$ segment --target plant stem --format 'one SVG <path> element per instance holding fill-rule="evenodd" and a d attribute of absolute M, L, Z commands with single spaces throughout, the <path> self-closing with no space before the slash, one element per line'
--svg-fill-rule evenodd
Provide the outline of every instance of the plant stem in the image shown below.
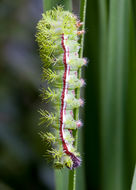
<path fill-rule="evenodd" d="M 80 19 L 83 23 L 82 28 L 83 31 L 85 27 L 85 20 L 86 12 L 86 8 L 87 0 L 81 0 L 80 5 Z M 76 170 L 71 170 L 69 173 L 69 185 L 68 190 L 75 190 L 76 188 Z M 80 39 L 79 44 L 80 42 L 80 44 L 81 49 L 80 47 L 79 57 L 82 58 L 83 56 L 83 52 L 84 38 L 84 34 L 83 34 Z M 74 143 L 75 147 L 77 147 L 78 139 L 78 130 L 75 130 L 73 134 L 74 138 L 75 138 L 75 142 Z M 79 119 L 79 109 L 75 109 L 74 114 L 74 119 L 77 120 Z M 76 89 L 75 94 L 77 95 L 75 95 L 77 99 L 80 98 L 80 89 Z M 81 69 L 79 69 L 78 72 L 78 78 L 81 78 Z"/>

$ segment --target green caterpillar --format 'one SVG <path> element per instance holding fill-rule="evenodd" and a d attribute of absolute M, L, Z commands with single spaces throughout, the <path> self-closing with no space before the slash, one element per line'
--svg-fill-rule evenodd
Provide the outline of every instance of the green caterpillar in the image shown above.
<path fill-rule="evenodd" d="M 50 127 L 49 132 L 41 133 L 42 137 L 49 143 L 49 148 L 47 151 L 48 155 L 53 162 L 55 168 L 62 168 L 65 166 L 69 168 L 69 169 L 73 169 L 79 166 L 81 162 L 80 154 L 77 151 L 73 144 L 74 140 L 72 133 L 75 129 L 79 128 L 82 124 L 80 120 L 75 122 L 73 115 L 74 108 L 78 108 L 83 105 L 83 99 L 75 99 L 75 90 L 82 87 L 85 83 L 83 79 L 77 78 L 77 73 L 79 68 L 86 64 L 86 58 L 79 58 L 78 51 L 79 53 L 80 45 L 78 42 L 78 35 L 83 34 L 85 31 L 79 31 L 79 27 L 82 25 L 75 15 L 67 11 L 64 11 L 62 7 L 56 7 L 58 8 L 48 11 L 42 15 L 42 19 L 38 22 L 37 27 L 36 41 L 37 41 L 39 46 L 40 54 L 43 64 L 43 72 L 42 79 L 48 81 L 49 85 L 47 89 L 42 88 L 42 95 L 43 99 L 47 101 L 50 100 L 52 104 L 52 113 L 45 110 L 40 110 L 41 117 L 40 120 L 40 125 L 45 123 Z"/>

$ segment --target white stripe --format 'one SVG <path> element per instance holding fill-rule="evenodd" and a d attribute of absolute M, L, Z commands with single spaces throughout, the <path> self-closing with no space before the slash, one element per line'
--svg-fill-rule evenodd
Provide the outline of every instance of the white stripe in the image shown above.
<path fill-rule="evenodd" d="M 70 66 L 67 64 L 69 60 L 69 54 L 68 56 L 69 52 L 68 50 L 70 49 L 65 45 L 65 41 L 67 40 L 67 37 L 64 36 L 64 43 L 66 54 L 66 63 L 67 67 L 66 74 L 66 80 L 65 85 L 64 98 L 63 113 L 63 123 L 64 121 L 65 114 L 66 108 L 66 106 L 65 99 L 67 95 L 68 84 L 67 81 L 69 74 L 70 70 Z M 65 141 L 65 135 L 64 130 L 65 126 L 66 125 L 62 124 L 62 130 L 64 139 Z M 68 144 L 65 142 L 67 145 L 69 151 L 69 149 Z"/>

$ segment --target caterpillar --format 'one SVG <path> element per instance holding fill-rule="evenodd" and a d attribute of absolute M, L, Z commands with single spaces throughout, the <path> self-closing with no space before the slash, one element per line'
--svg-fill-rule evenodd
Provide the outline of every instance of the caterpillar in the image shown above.
<path fill-rule="evenodd" d="M 78 121 L 74 120 L 74 110 L 82 106 L 84 102 L 81 98 L 77 99 L 75 96 L 75 90 L 82 87 L 85 83 L 83 79 L 79 79 L 77 74 L 79 69 L 84 65 L 86 65 L 86 58 L 80 58 L 78 53 L 80 48 L 80 44 L 78 42 L 79 37 L 77 37 L 85 32 L 79 29 L 82 24 L 73 13 L 71 13 L 68 11 L 64 11 L 62 7 L 58 7 L 46 12 L 46 14 L 42 14 L 42 19 L 38 22 L 37 26 L 36 41 L 38 42 L 40 55 L 43 64 L 42 73 L 42 79 L 47 80 L 48 84 L 48 88 L 42 88 L 42 96 L 43 100 L 51 101 L 52 112 L 45 110 L 40 110 L 41 117 L 40 120 L 40 124 L 46 123 L 46 126 L 49 126 L 49 132 L 41 132 L 41 136 L 45 139 L 49 146 L 48 145 L 47 155 L 53 162 L 54 167 L 60 169 L 66 167 L 70 169 L 74 169 L 81 164 L 81 159 L 79 154 L 74 146 L 73 130 L 75 130 L 82 126 L 82 123 L 79 119 Z"/>

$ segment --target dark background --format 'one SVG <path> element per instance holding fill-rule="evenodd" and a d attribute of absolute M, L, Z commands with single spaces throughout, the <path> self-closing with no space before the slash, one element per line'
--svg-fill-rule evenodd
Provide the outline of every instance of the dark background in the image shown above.
<path fill-rule="evenodd" d="M 44 157 L 43 159 L 44 150 L 44 146 L 42 146 L 42 142 L 38 134 L 39 130 L 38 122 L 39 120 L 38 110 L 40 107 L 41 101 L 39 96 L 40 82 L 40 59 L 38 53 L 38 48 L 35 40 L 36 24 L 41 17 L 42 9 L 42 1 L 32 0 L 26 0 L 22 1 L 14 0 L 15 1 L 7 0 L 2 0 L 0 3 L 0 190 L 16 190 L 20 189 L 24 190 L 32 189 L 36 190 L 45 189 L 53 189 L 54 183 L 53 172 L 46 164 Z"/>

